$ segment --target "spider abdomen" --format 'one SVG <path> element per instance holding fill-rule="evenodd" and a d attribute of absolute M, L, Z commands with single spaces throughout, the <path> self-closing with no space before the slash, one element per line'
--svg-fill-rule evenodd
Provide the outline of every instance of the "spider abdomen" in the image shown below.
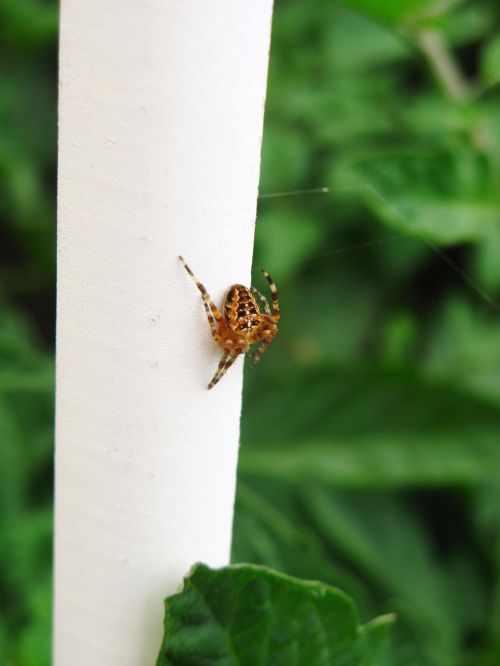
<path fill-rule="evenodd" d="M 230 287 L 226 295 L 224 303 L 224 317 L 228 328 L 239 335 L 249 335 L 258 328 L 260 321 L 260 312 L 255 299 L 250 290 L 243 285 L 235 284 Z"/>
<path fill-rule="evenodd" d="M 219 311 L 207 292 L 203 284 L 199 282 L 183 258 L 179 256 L 180 261 L 200 291 L 213 338 L 223 351 L 216 373 L 208 385 L 209 390 L 214 387 L 220 380 L 239 355 L 247 353 L 252 344 L 261 343 L 254 354 L 253 367 L 258 363 L 262 355 L 278 332 L 277 324 L 280 318 L 280 312 L 276 285 L 267 271 L 260 269 L 268 283 L 271 291 L 273 312 L 271 312 L 267 299 L 254 287 L 248 288 L 239 284 L 232 285 L 226 293 L 223 306 L 223 312 Z M 254 292 L 259 297 L 265 312 L 261 312 L 254 297 Z"/>

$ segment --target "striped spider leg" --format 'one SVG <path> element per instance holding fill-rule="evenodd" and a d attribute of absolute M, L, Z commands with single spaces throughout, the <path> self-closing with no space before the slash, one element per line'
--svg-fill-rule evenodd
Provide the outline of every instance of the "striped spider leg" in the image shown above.
<path fill-rule="evenodd" d="M 278 330 L 277 324 L 280 317 L 277 289 L 268 272 L 263 269 L 261 271 L 269 284 L 272 296 L 273 313 L 266 299 L 259 291 L 252 287 L 248 288 L 240 284 L 233 284 L 228 290 L 225 296 L 221 313 L 217 308 L 201 282 L 199 282 L 183 258 L 179 256 L 180 261 L 200 291 L 210 327 L 212 336 L 223 352 L 217 369 L 207 388 L 211 389 L 218 383 L 239 355 L 248 352 L 252 344 L 261 343 L 255 353 L 252 368 L 258 363 L 263 353 L 277 334 Z M 264 307 L 264 314 L 259 308 L 254 293 L 258 297 Z"/>

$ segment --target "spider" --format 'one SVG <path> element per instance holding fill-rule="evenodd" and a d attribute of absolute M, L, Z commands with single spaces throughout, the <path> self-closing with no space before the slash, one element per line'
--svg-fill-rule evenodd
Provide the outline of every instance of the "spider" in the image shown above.
<path fill-rule="evenodd" d="M 272 296 L 273 314 L 266 298 L 254 287 L 248 288 L 240 284 L 234 284 L 228 290 L 225 296 L 222 309 L 223 314 L 218 310 L 205 288 L 196 278 L 184 259 L 179 255 L 180 261 L 195 283 L 201 293 L 212 335 L 217 344 L 222 348 L 223 354 L 214 376 L 208 385 L 208 389 L 213 388 L 220 380 L 234 362 L 239 354 L 248 353 L 251 344 L 262 342 L 253 355 L 252 367 L 256 366 L 264 352 L 277 334 L 278 330 L 277 323 L 280 317 L 277 288 L 268 272 L 262 268 L 261 271 L 269 284 Z M 259 308 L 255 296 L 259 298 L 264 309 L 264 314 Z"/>

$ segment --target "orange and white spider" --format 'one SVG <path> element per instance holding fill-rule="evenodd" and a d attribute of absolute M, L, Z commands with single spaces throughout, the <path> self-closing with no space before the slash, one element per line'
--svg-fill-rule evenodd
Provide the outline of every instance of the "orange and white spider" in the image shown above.
<path fill-rule="evenodd" d="M 268 272 L 262 268 L 261 271 L 269 284 L 272 296 L 273 314 L 266 298 L 254 287 L 248 288 L 240 284 L 234 284 L 228 289 L 223 302 L 223 315 L 219 312 L 203 285 L 196 278 L 184 259 L 179 255 L 180 261 L 195 283 L 201 293 L 212 335 L 217 344 L 222 348 L 223 354 L 214 376 L 208 385 L 208 390 L 217 384 L 238 356 L 248 352 L 251 345 L 262 342 L 254 354 L 252 368 L 258 363 L 263 353 L 278 333 L 277 323 L 280 317 L 277 288 Z M 264 307 L 264 313 L 259 309 L 254 294 L 258 297 Z"/>

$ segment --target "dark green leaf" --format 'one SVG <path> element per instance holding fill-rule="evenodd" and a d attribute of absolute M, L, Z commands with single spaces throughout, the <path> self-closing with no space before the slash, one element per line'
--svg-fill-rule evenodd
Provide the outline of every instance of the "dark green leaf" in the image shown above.
<path fill-rule="evenodd" d="M 290 666 L 308 664 L 312 666 L 369 666 L 373 663 L 385 633 L 392 620 L 391 616 L 381 617 L 364 626 L 359 627 L 353 603 L 347 595 L 322 583 L 303 581 L 255 565 L 236 565 L 215 570 L 199 563 L 192 570 L 179 593 L 166 599 L 165 635 L 156 666 L 210 666 Z"/>

